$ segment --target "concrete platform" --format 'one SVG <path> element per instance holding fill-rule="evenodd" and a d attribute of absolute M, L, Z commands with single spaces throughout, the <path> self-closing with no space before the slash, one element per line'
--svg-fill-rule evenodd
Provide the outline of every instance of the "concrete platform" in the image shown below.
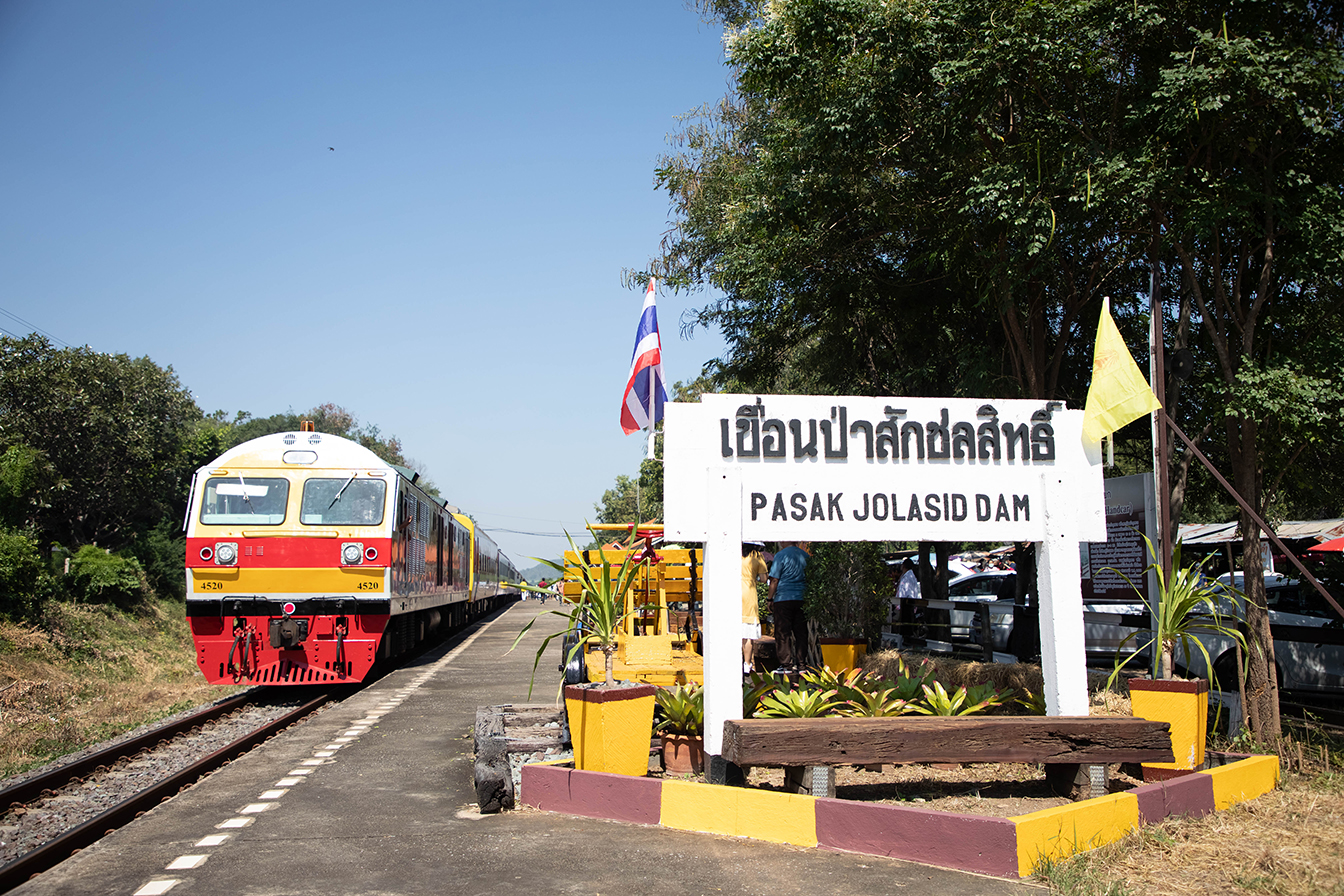
<path fill-rule="evenodd" d="M 540 634 L 534 631 L 515 653 L 504 655 L 521 625 L 544 608 L 521 602 L 383 680 L 270 741 L 80 854 L 11 892 L 25 896 L 56 894 L 336 894 L 651 894 L 759 893 L 764 894 L 928 894 L 972 896 L 1040 891 L 1026 884 L 938 869 L 880 857 L 841 854 L 734 837 L 716 836 L 525 809 L 481 817 L 473 804 L 471 731 L 477 705 L 527 701 L 528 680 Z M 551 698 L 559 641 L 542 664 L 535 703 Z M 553 628 L 548 617 L 536 629 Z"/>

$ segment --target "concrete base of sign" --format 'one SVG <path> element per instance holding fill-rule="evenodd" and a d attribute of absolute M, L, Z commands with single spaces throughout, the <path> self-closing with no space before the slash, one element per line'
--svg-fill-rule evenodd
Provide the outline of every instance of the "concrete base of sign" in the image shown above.
<path fill-rule="evenodd" d="M 1141 825 L 1154 824 L 1172 816 L 1198 817 L 1259 796 L 1276 787 L 1279 777 L 1278 757 L 1210 754 L 1210 761 L 1226 763 L 1184 777 L 1010 818 L 998 818 L 731 787 L 578 771 L 561 764 L 534 764 L 523 767 L 521 802 L 541 810 L 832 850 L 884 856 L 931 865 L 1009 878 L 1028 877 L 1042 861 L 1056 860 L 1118 840 Z"/>

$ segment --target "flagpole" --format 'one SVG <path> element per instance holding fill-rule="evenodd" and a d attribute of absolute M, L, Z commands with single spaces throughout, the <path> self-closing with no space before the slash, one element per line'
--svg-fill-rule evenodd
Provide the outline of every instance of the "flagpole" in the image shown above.
<path fill-rule="evenodd" d="M 649 378 L 648 397 L 649 419 L 647 452 L 646 457 L 651 460 L 655 458 L 655 430 L 656 424 L 655 413 L 656 409 L 655 402 L 655 395 L 656 377 L 651 374 Z M 655 289 L 656 280 L 650 277 L 650 289 Z"/>
<path fill-rule="evenodd" d="M 1159 562 L 1166 582 L 1171 580 L 1172 542 L 1168 469 L 1168 435 L 1161 416 L 1165 407 L 1164 332 L 1161 304 L 1161 287 L 1155 234 L 1150 254 L 1150 357 L 1151 387 L 1160 407 L 1151 412 L 1152 424 L 1157 518 L 1160 552 Z"/>

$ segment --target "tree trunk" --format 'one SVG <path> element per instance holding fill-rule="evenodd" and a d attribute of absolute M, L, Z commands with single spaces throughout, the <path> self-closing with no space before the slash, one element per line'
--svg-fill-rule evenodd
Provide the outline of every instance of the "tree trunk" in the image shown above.
<path fill-rule="evenodd" d="M 603 647 L 602 651 L 604 655 L 605 673 L 605 684 L 609 686 L 614 685 L 614 656 L 615 648 L 614 645 L 610 647 Z"/>
<path fill-rule="evenodd" d="M 1281 736 L 1277 678 L 1272 634 L 1270 630 L 1259 527 L 1244 511 L 1241 515 L 1243 588 L 1245 596 L 1245 634 L 1250 648 L 1244 708 L 1246 719 L 1252 731 L 1265 747 L 1276 749 Z M 1251 507 L 1262 509 L 1255 422 L 1243 418 L 1238 422 L 1229 422 L 1227 430 L 1235 487 Z"/>

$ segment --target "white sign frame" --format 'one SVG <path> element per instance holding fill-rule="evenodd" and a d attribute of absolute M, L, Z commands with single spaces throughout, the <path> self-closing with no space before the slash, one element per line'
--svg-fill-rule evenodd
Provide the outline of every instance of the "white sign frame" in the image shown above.
<path fill-rule="evenodd" d="M 705 394 L 698 403 L 670 403 L 664 407 L 665 537 L 704 542 L 705 751 L 721 755 L 723 722 L 741 717 L 740 545 L 743 540 L 812 541 L 1036 541 L 1046 710 L 1052 715 L 1087 715 L 1088 706 L 1079 568 L 1079 542 L 1106 539 L 1100 445 L 1083 443 L 1081 410 L 1068 410 L 1059 402 L 1022 400 Z"/>

